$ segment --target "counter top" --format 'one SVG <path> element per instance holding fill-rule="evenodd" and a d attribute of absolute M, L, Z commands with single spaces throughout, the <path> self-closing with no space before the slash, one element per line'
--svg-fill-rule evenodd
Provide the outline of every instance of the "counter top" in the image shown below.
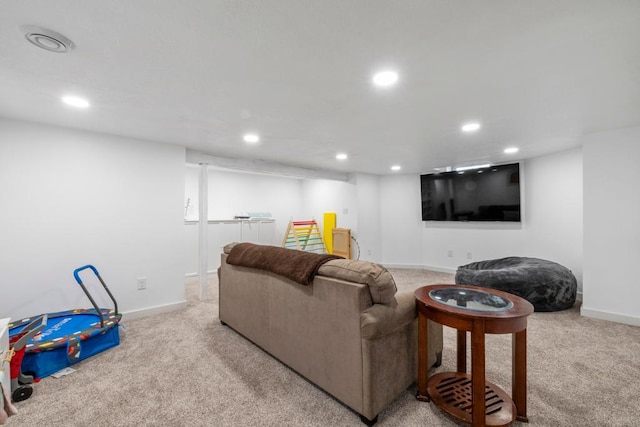
<path fill-rule="evenodd" d="M 211 220 L 213 219 L 208 220 L 208 223 L 231 223 L 254 222 L 275 222 L 275 219 L 271 218 L 249 218 L 247 219 L 219 219 Z M 184 220 L 185 225 L 198 224 L 199 220 Z"/>

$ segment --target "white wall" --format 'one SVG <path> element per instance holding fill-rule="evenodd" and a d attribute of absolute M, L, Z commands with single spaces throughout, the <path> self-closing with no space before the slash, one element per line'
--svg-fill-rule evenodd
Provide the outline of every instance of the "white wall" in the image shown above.
<path fill-rule="evenodd" d="M 290 219 L 301 219 L 304 215 L 304 205 L 302 201 L 302 180 L 291 178 L 231 171 L 217 169 L 210 167 L 208 171 L 208 220 L 220 220 L 231 219 L 240 212 L 270 212 L 275 221 L 276 227 L 274 245 L 280 245 Z M 187 165 L 185 171 L 185 200 L 190 199 L 187 215 L 187 220 L 198 220 L 200 165 Z"/>
<path fill-rule="evenodd" d="M 529 255 L 524 251 L 524 241 L 525 237 L 521 225 L 506 223 L 502 224 L 496 223 L 480 223 L 442 224 L 424 223 L 422 232 L 423 264 L 439 270 L 454 272 L 457 266 L 480 260 L 500 258 L 510 256 L 525 256 Z M 450 250 L 453 255 L 449 256 Z"/>
<path fill-rule="evenodd" d="M 420 190 L 419 175 L 402 175 L 381 176 L 380 183 L 380 212 L 381 234 L 381 259 L 384 264 L 391 265 L 418 266 L 423 264 L 422 245 L 422 226 L 420 206 Z"/>
<path fill-rule="evenodd" d="M 640 325 L 640 310 L 635 302 L 640 298 L 633 267 L 640 257 L 640 226 L 637 220 L 640 204 L 636 184 L 640 179 L 640 127 L 617 131 L 594 134 L 585 138 L 583 148 L 528 160 L 523 164 L 524 216 L 523 225 L 506 224 L 425 223 L 420 220 L 419 180 L 417 175 L 370 176 L 354 174 L 350 181 L 302 180 L 210 170 L 210 219 L 230 218 L 239 211 L 271 211 L 278 222 L 277 235 L 283 235 L 289 219 L 316 217 L 320 222 L 325 211 L 338 213 L 338 226 L 350 228 L 361 242 L 362 258 L 394 265 L 427 267 L 451 271 L 469 261 L 515 255 L 553 259 L 572 269 L 584 291 L 583 314 Z M 188 219 L 197 219 L 198 168 L 188 167 L 185 174 L 184 148 L 174 146 L 0 119 L 0 254 L 0 317 L 9 316 L 15 319 L 40 313 L 88 306 L 72 275 L 74 269 L 90 262 L 99 269 L 125 312 L 171 308 L 184 304 L 184 209 L 187 198 L 191 198 Z M 148 290 L 135 290 L 137 277 L 148 277 Z M 98 296 L 99 304 L 108 306 L 108 300 Z M 90 274 L 82 276 L 93 285 Z"/>
<path fill-rule="evenodd" d="M 231 219 L 237 212 L 270 212 L 276 223 L 274 240 L 271 244 L 280 245 L 290 220 L 316 219 L 321 231 L 324 229 L 324 212 L 333 212 L 337 213 L 337 226 L 351 229 L 361 248 L 361 259 L 376 261 L 380 259 L 380 206 L 379 177 L 365 174 L 354 174 L 348 182 L 322 179 L 300 179 L 222 170 L 210 168 L 208 174 L 209 220 Z M 185 172 L 185 200 L 190 199 L 186 220 L 198 220 L 198 196 L 199 166 L 187 165 Z M 185 232 L 189 257 L 186 261 L 186 274 L 193 274 L 197 265 L 197 236 L 192 225 L 186 225 Z"/>
<path fill-rule="evenodd" d="M 583 168 L 582 149 L 579 148 L 532 159 L 526 162 L 525 176 L 526 188 L 526 199 L 524 233 L 524 252 L 527 256 L 550 259 L 563 265 L 572 270 L 578 281 L 580 293 L 582 291 L 583 269 Z"/>
<path fill-rule="evenodd" d="M 356 249 L 352 249 L 352 253 L 357 256 L 357 247 L 359 247 L 360 253 L 360 259 L 376 262 L 381 262 L 382 257 L 381 244 L 381 218 L 380 177 L 371 175 L 357 174 L 354 178 L 357 189 L 357 203 L 358 207 L 357 226 L 357 230 L 352 231 L 356 241 L 351 244 L 356 245 Z"/>
<path fill-rule="evenodd" d="M 16 319 L 41 313 L 90 306 L 73 277 L 73 269 L 91 263 L 97 268 L 119 302 L 120 310 L 126 312 L 148 309 L 162 310 L 184 303 L 183 244 L 184 149 L 180 147 L 0 119 L 0 228 L 0 317 L 9 316 Z M 148 290 L 137 291 L 137 277 L 147 277 Z M 109 304 L 96 287 L 96 299 L 102 307 Z M 89 286 L 95 284 L 93 277 L 86 272 L 81 276 Z"/>
<path fill-rule="evenodd" d="M 316 218 L 322 229 L 323 213 L 329 211 L 337 212 L 337 226 L 350 228 L 360 244 L 361 258 L 384 263 L 389 266 L 422 267 L 453 272 L 459 266 L 473 261 L 511 256 L 528 256 L 549 259 L 560 263 L 571 269 L 577 277 L 580 290 L 582 282 L 582 149 L 575 149 L 528 160 L 522 163 L 521 179 L 523 190 L 523 223 L 457 223 L 422 222 L 420 208 L 420 183 L 418 175 L 401 175 L 375 176 L 354 173 L 348 182 L 324 180 L 296 180 L 259 175 L 214 171 L 210 172 L 210 198 L 219 202 L 210 204 L 209 212 L 220 212 L 209 219 L 231 218 L 238 210 L 272 210 L 280 225 L 277 235 L 283 235 L 289 219 Z M 197 168 L 187 168 L 187 183 L 192 183 L 185 194 L 197 194 Z"/>
<path fill-rule="evenodd" d="M 348 182 L 324 180 L 305 180 L 303 187 L 303 204 L 305 208 L 306 218 L 315 218 L 321 230 L 324 230 L 323 216 L 325 212 L 336 212 L 336 227 L 349 228 L 356 242 L 352 241 L 352 256 L 364 260 L 379 262 L 381 258 L 380 241 L 380 200 L 379 177 L 365 174 L 352 174 Z"/>
<path fill-rule="evenodd" d="M 321 233 L 324 229 L 324 212 L 332 212 L 336 213 L 336 227 L 349 228 L 356 233 L 358 222 L 357 186 L 353 181 L 346 182 L 342 181 L 320 180 L 313 180 L 309 179 L 303 181 L 302 200 L 302 217 L 293 219 L 315 219 L 320 227 Z"/>
<path fill-rule="evenodd" d="M 301 188 L 301 180 L 273 176 L 219 171 L 215 170 L 209 170 L 209 180 L 208 184 L 209 196 L 209 219 L 228 219 L 240 212 L 270 212 L 280 228 L 284 234 L 290 216 L 300 214 L 301 208 L 299 204 Z"/>
<path fill-rule="evenodd" d="M 382 178 L 381 187 L 382 258 L 385 265 L 412 267 L 422 267 L 451 272 L 458 266 L 476 260 L 496 258 L 511 255 L 522 256 L 522 232 L 520 224 L 508 223 L 465 223 L 422 221 L 421 216 L 420 183 L 419 175 L 396 175 Z"/>
<path fill-rule="evenodd" d="M 184 210 L 183 212 L 185 220 L 193 220 L 197 221 L 199 216 L 199 187 L 200 165 L 186 164 L 185 175 Z"/>
<path fill-rule="evenodd" d="M 260 243 L 280 246 L 290 219 L 300 219 L 305 218 L 302 192 L 303 184 L 301 179 L 226 170 L 209 166 L 207 171 L 208 179 L 208 220 L 231 220 L 239 212 L 269 212 L 274 220 L 274 224 L 264 224 L 260 226 Z M 255 233 L 257 225 L 242 224 L 208 224 L 208 271 L 215 271 L 219 263 L 221 246 L 232 241 L 244 240 L 240 234 L 241 227 L 249 226 Z M 185 168 L 185 206 L 188 199 L 190 206 L 185 210 L 187 221 L 197 221 L 199 214 L 199 187 L 200 165 L 187 164 Z M 192 275 L 198 272 L 198 228 L 196 224 L 191 223 L 184 226 L 184 236 L 186 251 L 184 274 Z"/>
<path fill-rule="evenodd" d="M 420 190 L 419 175 L 396 175 L 381 178 L 382 261 L 386 265 L 429 268 L 453 272 L 458 266 L 474 261 L 512 256 L 527 256 L 543 258 L 561 263 L 572 270 L 580 282 L 582 275 L 581 253 L 582 213 L 581 195 L 582 185 L 581 151 L 577 149 L 524 161 L 521 172 L 521 184 L 524 188 L 524 221 L 520 223 L 482 223 L 426 222 L 421 221 Z"/>
<path fill-rule="evenodd" d="M 584 169 L 584 296 L 582 313 L 588 316 L 640 325 L 640 289 L 636 267 L 640 259 L 640 199 L 638 187 L 640 180 L 640 126 L 616 131 L 593 134 L 583 139 Z"/>

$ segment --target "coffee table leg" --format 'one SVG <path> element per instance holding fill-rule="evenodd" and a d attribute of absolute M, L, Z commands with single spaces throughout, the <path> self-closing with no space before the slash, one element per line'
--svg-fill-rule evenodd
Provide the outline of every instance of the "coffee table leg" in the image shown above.
<path fill-rule="evenodd" d="M 475 427 L 484 427 L 486 423 L 485 416 L 485 329 L 483 320 L 475 320 L 472 325 L 471 336 L 472 370 L 471 374 L 472 378 L 472 425 Z"/>
<path fill-rule="evenodd" d="M 428 356 L 429 352 L 428 345 L 429 340 L 428 333 L 428 319 L 423 313 L 419 312 L 418 317 L 418 388 L 416 398 L 421 401 L 430 401 L 427 390 L 429 365 L 428 367 Z"/>
<path fill-rule="evenodd" d="M 466 355 L 467 357 L 466 351 L 467 347 L 466 342 L 467 334 L 465 330 L 457 330 L 457 372 L 462 373 L 467 373 L 466 366 Z"/>
<path fill-rule="evenodd" d="M 527 413 L 527 359 L 526 355 L 527 351 L 526 342 L 527 338 L 526 329 L 522 331 L 512 334 L 513 347 L 512 352 L 513 361 L 512 366 L 512 398 L 516 407 L 516 420 L 523 422 L 528 422 Z"/>

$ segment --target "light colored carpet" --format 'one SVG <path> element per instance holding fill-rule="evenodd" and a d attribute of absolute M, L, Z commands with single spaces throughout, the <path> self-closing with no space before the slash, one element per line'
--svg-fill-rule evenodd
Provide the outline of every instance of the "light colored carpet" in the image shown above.
<path fill-rule="evenodd" d="M 217 280 L 213 275 L 209 284 L 209 301 L 198 302 L 196 280 L 187 281 L 188 308 L 171 313 L 123 322 L 126 328 L 121 335 L 121 345 L 73 366 L 78 371 L 59 380 L 49 377 L 34 385 L 34 394 L 30 399 L 16 404 L 20 413 L 7 421 L 8 426 L 347 426 L 363 426 L 356 414 L 219 322 L 218 315 Z M 580 317 L 577 306 L 569 310 L 553 313 L 535 313 L 529 318 L 528 341 L 528 414 L 531 426 L 640 426 L 640 328 Z M 377 426 L 457 426 L 430 403 L 416 401 L 414 384 L 380 415 Z M 487 379 L 511 392 L 511 340 L 509 335 L 487 335 Z M 454 282 L 452 275 L 421 270 L 391 269 L 400 290 L 410 290 L 425 284 Z M 445 327 L 445 343 L 442 370 L 453 370 L 455 366 L 455 331 Z"/>

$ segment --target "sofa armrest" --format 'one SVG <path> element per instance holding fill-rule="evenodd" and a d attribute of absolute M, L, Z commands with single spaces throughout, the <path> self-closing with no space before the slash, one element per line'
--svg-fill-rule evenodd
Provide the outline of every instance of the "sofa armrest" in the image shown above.
<path fill-rule="evenodd" d="M 371 340 L 384 336 L 412 322 L 417 316 L 417 310 L 415 300 L 414 292 L 403 292 L 395 295 L 395 301 L 389 304 L 376 304 L 361 313 L 360 318 L 362 338 Z"/>

